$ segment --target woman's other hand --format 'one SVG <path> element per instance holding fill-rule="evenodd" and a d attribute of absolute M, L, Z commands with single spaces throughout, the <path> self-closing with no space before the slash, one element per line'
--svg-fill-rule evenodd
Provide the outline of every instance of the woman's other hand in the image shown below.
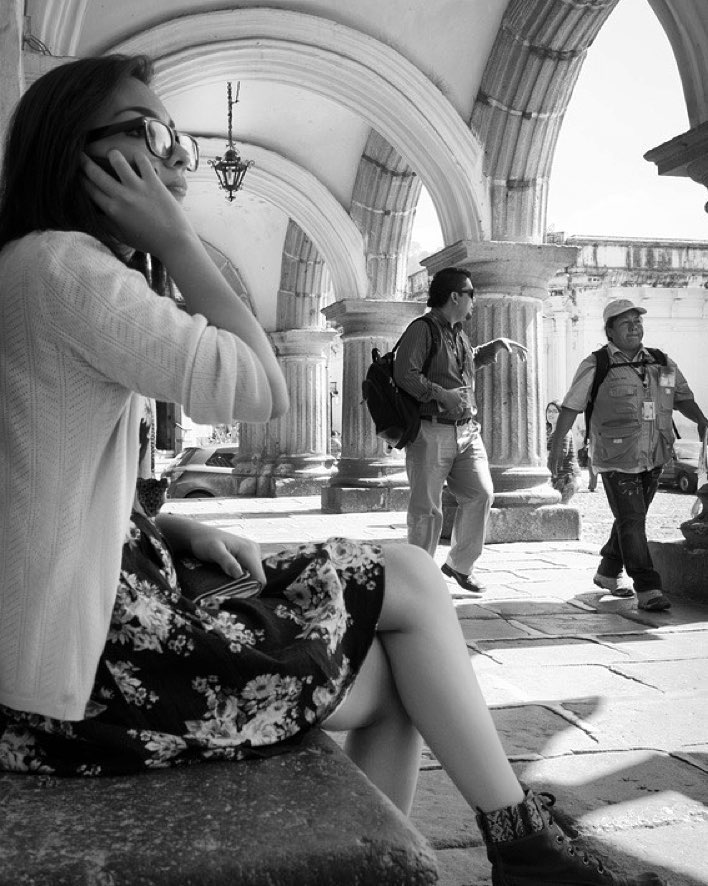
<path fill-rule="evenodd" d="M 216 528 L 197 523 L 189 541 L 193 556 L 203 561 L 216 564 L 226 573 L 233 578 L 239 578 L 245 570 L 255 579 L 265 585 L 265 575 L 261 561 L 260 545 L 253 541 Z"/>

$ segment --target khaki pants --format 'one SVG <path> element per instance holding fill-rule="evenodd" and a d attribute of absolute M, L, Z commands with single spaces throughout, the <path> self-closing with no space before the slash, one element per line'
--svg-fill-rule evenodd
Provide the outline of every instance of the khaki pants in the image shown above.
<path fill-rule="evenodd" d="M 486 526 L 493 498 L 493 488 L 486 451 L 479 432 L 470 430 L 470 425 L 455 426 L 422 420 L 419 434 L 413 442 L 406 447 L 406 466 L 410 489 L 410 497 L 407 517 L 408 541 L 434 555 L 439 540 L 443 522 L 442 507 L 442 492 L 445 481 L 458 503 L 451 539 L 451 548 L 446 562 L 453 569 L 469 576 L 483 549 Z"/>

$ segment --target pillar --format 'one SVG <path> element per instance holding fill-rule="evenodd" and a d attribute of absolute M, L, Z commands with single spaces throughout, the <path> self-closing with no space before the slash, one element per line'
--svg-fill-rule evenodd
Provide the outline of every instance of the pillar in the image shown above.
<path fill-rule="evenodd" d="M 342 407 L 342 453 L 337 466 L 337 472 L 322 491 L 322 512 L 333 513 L 373 510 L 406 510 L 408 497 L 408 486 L 403 452 L 396 450 L 388 451 L 383 441 L 376 437 L 374 426 L 362 397 L 362 382 L 372 358 L 372 349 L 377 347 L 382 354 L 391 349 L 409 323 L 424 312 L 420 303 L 356 299 L 347 299 L 334 303 L 323 310 L 327 319 L 341 330 L 343 354 Z"/>
<path fill-rule="evenodd" d="M 496 241 L 461 241 L 422 261 L 431 274 L 447 266 L 463 267 L 471 273 L 476 295 L 474 314 L 466 329 L 473 344 L 480 344 L 503 336 L 527 346 L 528 357 L 525 363 L 515 355 L 500 354 L 496 364 L 480 370 L 476 376 L 478 406 L 483 438 L 488 452 L 495 494 L 487 541 L 545 540 L 549 538 L 579 538 L 579 515 L 574 508 L 558 505 L 561 496 L 549 485 L 545 424 L 542 414 L 545 402 L 542 302 L 547 298 L 548 284 L 555 272 L 574 263 L 578 250 L 572 247 Z M 454 500 L 450 495 L 447 506 L 454 512 Z M 451 514 L 446 517 L 444 532 L 451 519 Z"/>
<path fill-rule="evenodd" d="M 551 295 L 544 304 L 545 328 L 543 339 L 546 344 L 546 380 L 544 398 L 544 405 L 551 400 L 562 400 L 569 386 L 568 369 L 568 341 L 570 321 L 570 317 L 566 303 L 566 297 L 561 295 Z"/>
<path fill-rule="evenodd" d="M 270 423 L 269 432 L 270 439 L 266 444 L 266 453 L 273 458 L 272 495 L 301 495 L 318 494 L 333 472 L 333 459 L 329 451 L 328 399 L 329 395 L 328 363 L 331 344 L 337 333 L 329 329 L 299 328 L 272 333 L 270 337 L 275 347 L 280 365 L 285 377 L 292 406 L 286 415 Z"/>

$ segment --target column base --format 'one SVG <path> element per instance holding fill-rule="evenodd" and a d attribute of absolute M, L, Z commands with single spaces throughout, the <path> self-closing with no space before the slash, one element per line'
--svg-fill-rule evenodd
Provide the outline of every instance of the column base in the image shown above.
<path fill-rule="evenodd" d="M 669 598 L 678 597 L 704 603 L 708 602 L 708 548 L 691 548 L 683 538 L 673 541 L 649 541 L 649 548 L 655 569 L 661 575 L 664 591 Z"/>
<path fill-rule="evenodd" d="M 269 479 L 270 497 L 287 497 L 311 495 L 317 495 L 331 480 L 333 474 L 336 470 L 333 456 L 311 455 L 309 456 L 280 456 Z"/>
<path fill-rule="evenodd" d="M 485 544 L 490 544 L 525 541 L 534 542 L 561 540 L 579 540 L 581 532 L 581 519 L 579 509 L 565 505 L 545 505 L 538 507 L 492 508 L 485 535 Z M 443 506 L 443 526 L 441 538 L 449 539 L 451 535 L 456 506 L 447 507 Z"/>
<path fill-rule="evenodd" d="M 335 514 L 374 511 L 406 511 L 408 506 L 409 488 L 405 486 L 336 486 L 328 485 L 323 487 L 321 491 L 321 512 Z"/>

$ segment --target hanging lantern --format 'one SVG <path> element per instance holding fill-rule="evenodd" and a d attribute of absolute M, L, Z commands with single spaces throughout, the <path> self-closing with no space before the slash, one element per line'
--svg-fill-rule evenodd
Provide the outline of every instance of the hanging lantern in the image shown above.
<path fill-rule="evenodd" d="M 223 157 L 218 156 L 213 160 L 209 160 L 207 164 L 213 167 L 218 179 L 220 189 L 226 191 L 226 199 L 230 202 L 234 200 L 237 191 L 241 189 L 246 172 L 250 167 L 254 165 L 254 161 L 243 161 L 233 144 L 232 133 L 232 107 L 239 101 L 240 81 L 237 85 L 236 97 L 232 100 L 232 93 L 231 82 L 227 82 L 228 119 L 228 145 Z"/>

